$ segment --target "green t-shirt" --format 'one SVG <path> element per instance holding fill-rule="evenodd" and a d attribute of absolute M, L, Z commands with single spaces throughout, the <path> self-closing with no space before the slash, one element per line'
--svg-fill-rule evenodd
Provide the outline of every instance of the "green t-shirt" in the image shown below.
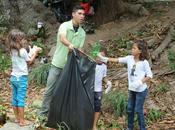
<path fill-rule="evenodd" d="M 57 36 L 57 44 L 55 52 L 52 60 L 52 64 L 57 67 L 59 68 L 63 68 L 65 65 L 67 60 L 68 52 L 69 51 L 67 46 L 66 46 L 61 42 L 60 41 L 60 37 L 58 36 L 62 33 L 66 33 L 66 36 L 69 41 L 73 44 L 75 48 L 82 48 L 85 40 L 85 34 L 86 36 L 85 32 L 82 27 L 79 27 L 77 32 L 74 31 L 72 20 L 70 20 L 70 21 L 62 23 L 59 28 Z"/>

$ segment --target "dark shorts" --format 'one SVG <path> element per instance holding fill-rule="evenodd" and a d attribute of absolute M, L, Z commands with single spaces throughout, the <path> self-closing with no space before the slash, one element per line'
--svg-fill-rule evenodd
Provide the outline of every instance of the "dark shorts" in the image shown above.
<path fill-rule="evenodd" d="M 101 104 L 102 96 L 102 92 L 94 92 L 94 106 L 95 112 L 100 112 L 101 110 Z"/>

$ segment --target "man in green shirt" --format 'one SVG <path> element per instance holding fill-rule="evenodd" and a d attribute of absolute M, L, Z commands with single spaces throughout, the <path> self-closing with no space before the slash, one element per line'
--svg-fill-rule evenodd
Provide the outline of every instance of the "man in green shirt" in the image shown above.
<path fill-rule="evenodd" d="M 78 5 L 74 7 L 72 13 L 72 19 L 69 21 L 62 23 L 59 28 L 57 38 L 57 43 L 56 50 L 54 54 L 51 67 L 47 80 L 47 84 L 44 95 L 43 100 L 41 113 L 39 113 L 43 116 L 47 116 L 48 114 L 49 109 L 54 89 L 54 85 L 56 81 L 59 77 L 61 73 L 61 72 L 65 65 L 67 61 L 68 53 L 70 51 L 74 48 L 82 49 L 85 39 L 85 32 L 81 26 L 80 26 L 81 24 L 84 20 L 85 15 L 84 14 L 84 8 Z"/>

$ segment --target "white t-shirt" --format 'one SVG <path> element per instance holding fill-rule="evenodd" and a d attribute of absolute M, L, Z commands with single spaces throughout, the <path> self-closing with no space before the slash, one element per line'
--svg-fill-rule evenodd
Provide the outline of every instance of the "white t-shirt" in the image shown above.
<path fill-rule="evenodd" d="M 107 66 L 104 64 L 100 64 L 102 65 L 97 64 L 96 66 L 95 73 L 95 82 L 94 91 L 97 92 L 102 92 L 102 80 L 105 76 L 106 78 L 107 70 Z"/>
<path fill-rule="evenodd" d="M 134 57 L 131 55 L 125 57 L 121 57 L 118 59 L 120 63 L 124 63 L 127 64 L 128 74 L 128 84 L 129 88 L 128 89 L 132 91 L 140 92 L 144 91 L 147 87 L 147 84 L 145 83 L 141 86 L 140 86 L 137 88 L 132 88 L 130 85 L 132 82 L 141 80 L 146 76 L 152 78 L 153 76 L 151 69 L 147 60 L 135 62 Z M 135 66 L 134 68 L 133 75 L 131 74 L 133 67 L 134 66 Z"/>
<path fill-rule="evenodd" d="M 21 55 L 18 55 L 18 51 L 14 49 L 13 49 L 11 53 L 12 63 L 12 71 L 11 75 L 19 77 L 20 76 L 24 75 L 28 75 L 28 73 L 27 62 L 25 62 L 30 60 L 28 59 L 30 59 L 26 50 L 26 49 L 23 48 L 19 50 L 20 54 Z"/>

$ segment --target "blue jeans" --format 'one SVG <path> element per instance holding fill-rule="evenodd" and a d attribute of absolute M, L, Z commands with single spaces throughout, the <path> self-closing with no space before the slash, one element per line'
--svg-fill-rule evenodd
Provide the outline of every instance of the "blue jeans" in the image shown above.
<path fill-rule="evenodd" d="M 139 92 L 129 91 L 128 104 L 128 111 L 127 109 L 128 115 L 128 126 L 129 130 L 133 130 L 134 126 L 134 112 L 136 112 L 138 117 L 138 121 L 140 129 L 141 130 L 146 130 L 145 126 L 144 115 L 143 109 L 145 98 L 148 92 L 148 89 L 145 89 L 143 92 Z"/>
<path fill-rule="evenodd" d="M 19 77 L 13 76 L 10 77 L 10 81 L 12 88 L 12 105 L 18 107 L 24 107 L 25 105 L 26 94 L 28 82 L 28 76 L 24 75 Z"/>

